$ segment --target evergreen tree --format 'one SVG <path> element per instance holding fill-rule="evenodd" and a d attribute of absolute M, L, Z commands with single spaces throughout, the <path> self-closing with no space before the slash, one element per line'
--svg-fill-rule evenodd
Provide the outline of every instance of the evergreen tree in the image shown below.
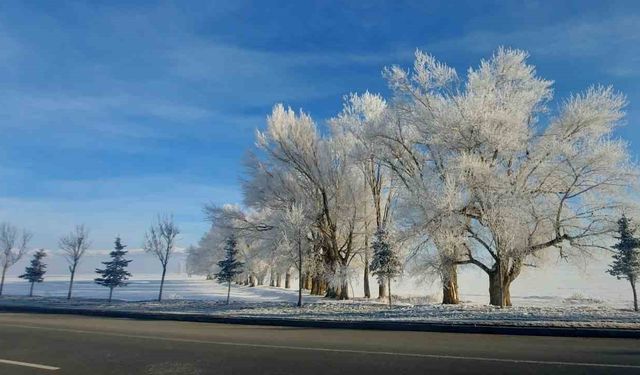
<path fill-rule="evenodd" d="M 110 254 L 112 260 L 107 262 L 101 262 L 105 265 L 105 269 L 96 269 L 96 272 L 102 276 L 95 279 L 95 282 L 100 285 L 110 288 L 109 297 L 109 302 L 111 302 L 114 288 L 118 287 L 127 286 L 126 282 L 131 275 L 126 269 L 131 260 L 126 260 L 124 257 L 128 251 L 123 250 L 127 247 L 121 243 L 121 240 L 118 236 L 115 241 L 115 249 Z"/>
<path fill-rule="evenodd" d="M 640 239 L 634 236 L 635 232 L 631 227 L 631 223 L 629 219 L 624 216 L 618 221 L 618 235 L 616 238 L 620 241 L 612 247 L 617 251 L 613 256 L 614 260 L 607 272 L 619 279 L 625 279 L 629 281 L 632 287 L 634 303 L 634 310 L 638 312 L 638 305 L 636 287 L 636 282 L 640 276 Z"/>
<path fill-rule="evenodd" d="M 28 280 L 31 284 L 29 294 L 30 298 L 33 294 L 34 283 L 39 283 L 44 281 L 44 275 L 46 272 L 46 265 L 42 261 L 46 254 L 44 249 L 41 249 L 35 252 L 33 258 L 31 261 L 29 266 L 25 268 L 25 273 L 18 277 Z"/>
<path fill-rule="evenodd" d="M 226 303 L 229 304 L 231 283 L 235 276 L 243 272 L 243 263 L 237 260 L 237 256 L 238 258 L 237 242 L 234 235 L 232 235 L 226 240 L 225 251 L 225 259 L 217 263 L 221 271 L 215 274 L 216 280 L 220 283 L 228 283 L 228 290 Z"/>
<path fill-rule="evenodd" d="M 370 268 L 372 273 L 377 276 L 379 283 L 383 283 L 386 281 L 388 285 L 389 305 L 391 305 L 391 280 L 400 274 L 401 268 L 401 263 L 397 255 L 390 246 L 388 239 L 388 234 L 384 228 L 381 228 L 376 231 L 372 245 L 373 251 L 373 256 Z"/>

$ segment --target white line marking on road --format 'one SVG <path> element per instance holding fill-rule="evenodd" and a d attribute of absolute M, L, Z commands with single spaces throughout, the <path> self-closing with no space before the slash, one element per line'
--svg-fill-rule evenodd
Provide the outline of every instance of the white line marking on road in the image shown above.
<path fill-rule="evenodd" d="M 8 360 L 4 359 L 0 359 L 0 364 L 5 364 L 21 366 L 41 369 L 55 371 L 61 369 L 57 367 L 56 367 L 39 364 L 30 363 L 17 361 Z"/>
<path fill-rule="evenodd" d="M 381 355 L 420 358 L 443 359 L 475 361 L 525 364 L 568 366 L 596 367 L 609 368 L 621 368 L 640 369 L 639 365 L 600 363 L 551 361 L 537 360 L 513 359 L 449 355 L 414 353 L 409 353 L 382 351 L 375 351 L 335 348 L 300 347 L 292 346 L 245 343 L 176 338 L 148 335 L 138 335 L 107 332 L 38 326 L 0 323 L 1 326 L 39 330 L 44 330 L 64 332 L 83 334 L 142 339 L 191 343 L 206 344 L 224 346 L 247 347 L 272 349 L 325 352 L 358 354 L 371 355 Z"/>

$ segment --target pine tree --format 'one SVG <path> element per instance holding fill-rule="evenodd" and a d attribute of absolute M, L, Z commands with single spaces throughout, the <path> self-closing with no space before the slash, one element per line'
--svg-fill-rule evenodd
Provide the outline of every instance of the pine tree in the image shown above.
<path fill-rule="evenodd" d="M 224 260 L 218 262 L 218 264 L 220 271 L 214 275 L 219 283 L 228 283 L 228 290 L 226 304 L 229 304 L 231 283 L 235 276 L 243 272 L 243 263 L 237 260 L 237 256 L 238 258 L 237 242 L 234 235 L 232 235 L 226 240 L 225 251 L 226 256 Z"/>
<path fill-rule="evenodd" d="M 96 272 L 102 276 L 93 280 L 98 284 L 109 288 L 109 303 L 112 299 L 113 289 L 117 287 L 127 286 L 126 282 L 131 275 L 126 269 L 131 260 L 126 260 L 124 257 L 128 251 L 123 250 L 127 247 L 121 243 L 121 240 L 118 236 L 115 241 L 115 250 L 110 253 L 112 260 L 107 262 L 101 262 L 105 265 L 105 269 L 96 269 Z"/>
<path fill-rule="evenodd" d="M 373 250 L 373 256 L 370 268 L 372 273 L 377 276 L 379 283 L 383 283 L 386 281 L 388 285 L 389 305 L 392 303 L 391 296 L 391 280 L 400 274 L 401 268 L 401 263 L 397 255 L 390 246 L 388 239 L 388 235 L 385 229 L 381 228 L 376 231 L 372 246 Z"/>
<path fill-rule="evenodd" d="M 607 272 L 619 279 L 625 279 L 629 281 L 632 287 L 634 303 L 634 310 L 638 312 L 638 305 L 636 287 L 636 282 L 640 276 L 640 239 L 634 236 L 635 232 L 631 227 L 631 223 L 629 219 L 624 216 L 618 222 L 618 238 L 619 242 L 612 247 L 617 251 L 613 256 L 614 260 Z"/>
<path fill-rule="evenodd" d="M 33 294 L 34 283 L 39 283 L 44 281 L 44 275 L 46 272 L 46 265 L 42 261 L 46 254 L 44 249 L 39 249 L 34 255 L 29 266 L 25 268 L 25 273 L 19 276 L 19 277 L 27 280 L 31 283 L 30 288 L 29 296 L 31 297 Z"/>

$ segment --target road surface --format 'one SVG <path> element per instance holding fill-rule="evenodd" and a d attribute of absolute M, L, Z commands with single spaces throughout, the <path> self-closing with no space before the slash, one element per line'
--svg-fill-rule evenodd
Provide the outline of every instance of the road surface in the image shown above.
<path fill-rule="evenodd" d="M 610 339 L 514 336 L 417 332 L 403 332 L 250 326 L 184 322 L 151 321 L 59 315 L 0 313 L 0 374 L 79 374 L 86 375 L 109 374 L 297 374 L 352 374 L 369 375 L 430 374 L 535 374 L 640 374 L 640 341 L 632 339 Z"/>

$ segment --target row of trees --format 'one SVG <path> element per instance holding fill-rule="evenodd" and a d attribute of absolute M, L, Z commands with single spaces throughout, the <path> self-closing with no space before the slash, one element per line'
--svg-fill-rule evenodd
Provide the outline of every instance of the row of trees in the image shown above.
<path fill-rule="evenodd" d="M 411 69 L 394 66 L 383 71 L 392 93 L 389 98 L 369 93 L 347 95 L 342 112 L 320 126 L 307 113 L 276 105 L 267 120 L 267 130 L 256 132 L 256 146 L 245 159 L 246 171 L 242 184 L 244 205 L 205 206 L 212 228 L 188 254 L 189 271 L 213 277 L 225 252 L 224 247 L 230 237 L 235 240 L 242 271 L 232 277 L 241 284 L 260 285 L 268 278 L 278 285 L 283 275 L 287 285 L 297 270 L 300 289 L 309 289 L 313 294 L 342 299 L 350 298 L 349 283 L 354 277 L 362 277 L 364 297 L 371 297 L 370 271 L 377 275 L 378 298 L 387 298 L 390 281 L 402 272 L 419 277 L 440 279 L 444 303 L 458 303 L 458 267 L 475 267 L 487 275 L 490 304 L 502 306 L 511 304 L 510 287 L 525 267 L 542 265 L 545 257 L 554 253 L 566 260 L 608 249 L 622 213 L 633 214 L 635 209 L 629 197 L 636 189 L 638 169 L 630 160 L 626 142 L 613 134 L 623 119 L 626 99 L 609 87 L 596 86 L 569 97 L 552 109 L 552 82 L 538 77 L 525 52 L 501 48 L 476 68 L 469 69 L 465 77 L 432 56 L 417 50 Z M 145 237 L 144 248 L 158 258 L 162 266 L 161 297 L 166 269 L 179 231 L 171 219 L 166 216 L 153 225 Z M 68 261 L 70 273 L 69 299 L 77 264 L 89 245 L 82 226 L 59 242 Z M 22 255 L 31 235 L 1 228 L 10 246 L 3 245 L 3 274 Z"/>
<path fill-rule="evenodd" d="M 347 95 L 343 110 L 325 125 L 317 125 L 309 114 L 276 105 L 267 120 L 267 130 L 256 132 L 256 148 L 248 153 L 243 189 L 244 205 L 205 206 L 205 211 L 213 226 L 188 255 L 189 272 L 213 275 L 227 239 L 234 235 L 245 269 L 235 280 L 249 285 L 261 285 L 270 273 L 272 281 L 298 270 L 300 288 L 310 289 L 311 293 L 339 299 L 349 299 L 349 280 L 362 276 L 364 297 L 370 297 L 369 272 L 378 269 L 378 298 L 387 298 L 390 280 L 399 274 L 398 267 L 387 267 L 398 259 L 404 273 L 426 278 L 438 277 L 442 285 L 443 303 L 458 303 L 458 267 L 475 267 L 487 274 L 490 304 L 502 306 L 511 305 L 510 287 L 525 267 L 541 265 L 546 255 L 553 253 L 566 260 L 609 248 L 621 213 L 634 211 L 628 198 L 637 180 L 637 167 L 630 161 L 626 142 L 613 135 L 624 116 L 625 97 L 608 87 L 597 86 L 563 100 L 557 110 L 552 109 L 552 82 L 538 77 L 523 51 L 501 48 L 476 68 L 469 69 L 465 78 L 430 55 L 417 50 L 413 67 L 407 70 L 395 65 L 383 71 L 392 93 L 388 100 L 374 93 Z M 384 257 L 373 260 L 374 251 L 386 251 Z M 380 245 L 382 232 L 389 247 Z"/>
<path fill-rule="evenodd" d="M 171 215 L 159 215 L 156 222 L 151 225 L 144 238 L 143 249 L 157 258 L 162 268 L 158 300 L 162 299 L 163 288 L 168 264 L 175 250 L 176 238 L 180 232 Z M 17 262 L 26 254 L 29 242 L 32 237 L 31 233 L 19 230 L 14 226 L 8 223 L 0 223 L 0 264 L 2 268 L 2 273 L 0 281 L 0 297 L 2 294 L 6 271 Z M 67 299 L 71 299 L 74 281 L 77 269 L 82 259 L 91 245 L 88 228 L 83 225 L 78 225 L 69 233 L 59 239 L 58 244 L 61 254 L 67 262 L 70 275 Z M 103 262 L 106 268 L 95 271 L 102 276 L 94 280 L 98 283 L 110 289 L 109 302 L 114 288 L 126 285 L 126 281 L 131 275 L 125 270 L 130 261 L 124 258 L 126 252 L 120 238 L 116 237 L 115 250 L 110 253 L 112 260 L 108 262 Z M 35 253 L 30 266 L 26 268 L 25 274 L 18 276 L 31 281 L 31 296 L 34 283 L 42 282 L 46 267 L 42 261 L 46 254 L 43 249 Z"/>
<path fill-rule="evenodd" d="M 111 261 L 102 262 L 105 268 L 94 270 L 101 276 L 93 280 L 98 284 L 109 288 L 109 296 L 108 301 L 111 302 L 114 288 L 126 286 L 128 278 L 132 275 L 125 269 L 131 261 L 124 258 L 127 252 L 123 249 L 127 247 L 121 243 L 121 240 L 118 236 L 115 241 L 115 249 L 110 252 Z M 33 296 L 34 284 L 43 282 L 46 271 L 46 265 L 43 261 L 47 254 L 44 249 L 40 249 L 34 252 L 30 265 L 25 268 L 25 273 L 17 277 L 30 281 L 29 297 Z"/>
<path fill-rule="evenodd" d="M 618 222 L 617 238 L 619 241 L 614 246 L 613 262 L 607 272 L 619 279 L 627 279 L 632 287 L 634 310 L 638 312 L 638 301 L 636 289 L 636 283 L 640 273 L 640 239 L 635 236 L 637 229 L 625 215 Z M 94 270 L 101 276 L 93 280 L 98 284 L 109 288 L 108 302 L 112 300 L 113 290 L 117 287 L 127 286 L 127 281 L 131 275 L 126 269 L 131 260 L 124 259 L 127 251 L 125 251 L 126 245 L 122 244 L 120 237 L 115 237 L 114 250 L 110 252 L 111 261 L 102 262 L 105 268 Z M 390 282 L 393 277 L 397 276 L 400 265 L 397 256 L 391 249 L 384 231 L 377 231 L 373 244 L 374 255 L 371 267 L 374 274 L 386 279 L 389 284 L 389 303 L 391 306 L 391 289 Z M 218 262 L 219 272 L 215 274 L 217 281 L 228 285 L 226 303 L 229 304 L 230 299 L 231 283 L 239 275 L 243 273 L 243 263 L 238 260 L 239 256 L 235 236 L 231 235 L 227 240 L 224 248 L 225 258 Z M 33 295 L 34 284 L 43 282 L 46 271 L 46 264 L 42 261 L 46 256 L 44 249 L 39 249 L 34 254 L 29 266 L 25 267 L 25 273 L 18 276 L 30 282 L 29 296 Z M 299 283 L 298 306 L 302 306 L 302 294 L 303 284 Z M 303 256 L 300 248 L 299 248 L 299 258 Z M 299 272 L 299 282 L 303 278 Z M 290 287 L 288 282 L 286 288 Z"/>
<path fill-rule="evenodd" d="M 161 300 L 166 268 L 174 249 L 175 238 L 179 232 L 171 217 L 166 216 L 158 218 L 157 224 L 152 226 L 146 235 L 144 249 L 159 258 L 162 268 L 160 289 L 158 300 Z M 126 270 L 131 260 L 124 259 L 127 253 L 120 237 L 116 237 L 114 244 L 114 250 L 110 252 L 111 261 L 102 262 L 105 268 L 98 268 L 94 271 L 101 276 L 94 279 L 96 284 L 109 288 L 108 302 L 112 301 L 114 288 L 126 286 L 131 273 Z M 69 264 L 69 270 L 71 274 L 67 299 L 71 299 L 71 294 L 75 272 L 83 255 L 90 245 L 88 238 L 88 230 L 83 226 L 77 226 L 75 231 L 62 238 L 59 243 Z M 215 275 L 218 282 L 228 284 L 226 304 L 229 304 L 232 281 L 243 272 L 243 263 L 238 260 L 237 243 L 234 236 L 230 236 L 225 243 L 225 258 L 216 263 L 220 270 Z M 0 228 L 4 231 L 1 240 L 4 246 L 3 257 L 6 272 L 9 262 L 5 259 L 11 259 L 11 266 L 24 255 L 30 235 L 25 233 L 22 237 L 22 241 L 16 246 L 17 230 L 9 224 L 3 224 Z M 29 296 L 33 295 L 34 284 L 43 282 L 46 271 L 46 265 L 43 259 L 48 255 L 43 248 L 34 252 L 30 265 L 25 268 L 25 273 L 18 277 L 30 282 Z M 4 272 L 2 282 L 4 284 Z"/>

